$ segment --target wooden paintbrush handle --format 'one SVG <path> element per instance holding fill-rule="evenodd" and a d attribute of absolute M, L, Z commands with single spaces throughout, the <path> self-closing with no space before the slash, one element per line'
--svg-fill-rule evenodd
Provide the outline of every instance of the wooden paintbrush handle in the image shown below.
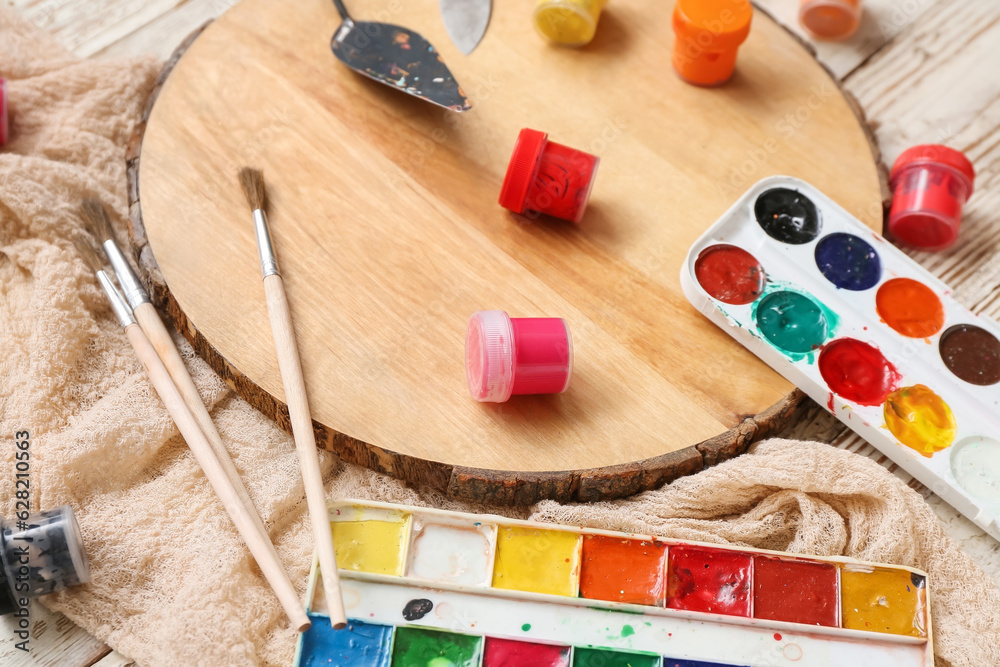
<path fill-rule="evenodd" d="M 287 574 L 277 557 L 266 534 L 259 526 L 259 522 L 254 522 L 197 423 L 171 379 L 169 374 L 146 336 L 138 325 L 133 324 L 126 327 L 126 334 L 136 353 L 145 368 L 154 387 L 205 474 L 210 484 L 226 509 L 295 628 L 299 631 L 308 629 L 310 622 Z"/>
<path fill-rule="evenodd" d="M 145 302 L 133 310 L 134 316 L 165 367 L 182 397 L 212 448 L 215 454 L 252 519 L 259 524 L 260 529 L 266 533 L 266 527 L 258 513 L 210 415 L 195 385 L 173 340 L 152 303 Z"/>
<path fill-rule="evenodd" d="M 327 503 L 321 475 L 311 416 L 290 312 L 282 280 L 279 275 L 273 274 L 265 277 L 263 281 L 268 311 L 294 439 L 302 470 L 303 480 L 330 617 L 335 628 L 343 627 L 346 622 Z"/>

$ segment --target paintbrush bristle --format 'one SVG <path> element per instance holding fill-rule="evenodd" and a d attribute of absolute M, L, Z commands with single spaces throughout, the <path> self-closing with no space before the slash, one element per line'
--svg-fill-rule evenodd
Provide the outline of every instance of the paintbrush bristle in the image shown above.
<path fill-rule="evenodd" d="M 73 239 L 73 243 L 85 263 L 96 273 L 104 269 L 100 256 L 91 239 L 82 235 Z"/>
<path fill-rule="evenodd" d="M 261 170 L 249 167 L 243 167 L 239 173 L 239 178 L 248 203 L 252 210 L 264 210 L 265 206 L 265 188 L 263 175 Z"/>
<path fill-rule="evenodd" d="M 101 244 L 114 238 L 111 222 L 104 206 L 99 199 L 92 198 L 87 198 L 82 201 L 80 212 L 84 221 L 85 229 Z"/>

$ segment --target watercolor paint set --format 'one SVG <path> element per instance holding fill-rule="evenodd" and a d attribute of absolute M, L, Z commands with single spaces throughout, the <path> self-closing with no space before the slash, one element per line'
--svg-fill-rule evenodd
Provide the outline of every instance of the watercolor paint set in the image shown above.
<path fill-rule="evenodd" d="M 372 667 L 759 667 L 779 665 L 856 667 L 862 665 L 931 667 L 933 660 L 927 574 L 909 568 L 677 541 L 655 537 L 363 501 L 346 501 L 332 505 L 330 513 L 348 627 L 338 631 L 330 627 L 318 562 L 314 562 L 307 598 L 312 627 L 300 637 L 294 665 Z"/>
<path fill-rule="evenodd" d="M 681 272 L 682 287 L 690 303 L 862 437 L 998 540 L 1000 533 L 1000 326 L 956 303 L 948 287 L 812 186 L 794 178 L 777 176 L 756 183 L 691 248 Z"/>

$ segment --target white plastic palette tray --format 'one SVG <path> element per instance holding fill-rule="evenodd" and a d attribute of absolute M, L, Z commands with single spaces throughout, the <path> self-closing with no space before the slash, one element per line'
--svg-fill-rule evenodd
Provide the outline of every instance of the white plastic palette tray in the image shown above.
<path fill-rule="evenodd" d="M 952 299 L 948 287 L 812 186 L 795 178 L 776 176 L 755 183 L 691 248 L 681 272 L 682 287 L 689 301 L 706 316 L 866 440 L 995 538 L 1000 539 L 1000 387 L 996 381 L 1000 364 L 995 354 L 1000 326 L 975 315 Z M 809 201 L 814 205 L 817 219 L 810 219 Z"/>
<path fill-rule="evenodd" d="M 844 558 L 818 558 L 670 540 L 654 537 L 364 501 L 346 501 L 330 506 L 348 628 L 332 631 L 315 558 L 307 598 L 312 627 L 301 636 L 295 662 L 298 667 L 510 667 L 769 667 L 783 665 L 802 667 L 932 667 L 933 659 L 927 574 L 908 568 L 864 563 Z"/>

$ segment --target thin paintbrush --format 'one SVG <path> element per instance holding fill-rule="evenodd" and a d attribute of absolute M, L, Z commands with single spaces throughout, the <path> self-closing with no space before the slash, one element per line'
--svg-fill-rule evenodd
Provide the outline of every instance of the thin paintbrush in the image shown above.
<path fill-rule="evenodd" d="M 319 465 L 319 459 L 314 437 L 311 415 L 289 308 L 282 279 L 279 273 L 265 214 L 265 187 L 262 171 L 244 167 L 239 173 L 240 181 L 252 213 L 257 241 L 267 307 L 295 443 L 301 466 L 309 513 L 311 518 L 324 588 L 333 626 L 338 629 L 346 626 L 346 620 L 327 505 Z"/>
<path fill-rule="evenodd" d="M 137 323 L 131 309 L 104 270 L 97 251 L 89 241 L 79 238 L 73 242 L 84 261 L 94 272 L 139 359 L 145 368 L 153 386 L 237 528 L 296 629 L 301 632 L 309 627 L 310 622 L 286 572 L 280 563 L 266 534 L 252 518 L 253 512 L 248 511 L 198 424 L 150 342 Z"/>

